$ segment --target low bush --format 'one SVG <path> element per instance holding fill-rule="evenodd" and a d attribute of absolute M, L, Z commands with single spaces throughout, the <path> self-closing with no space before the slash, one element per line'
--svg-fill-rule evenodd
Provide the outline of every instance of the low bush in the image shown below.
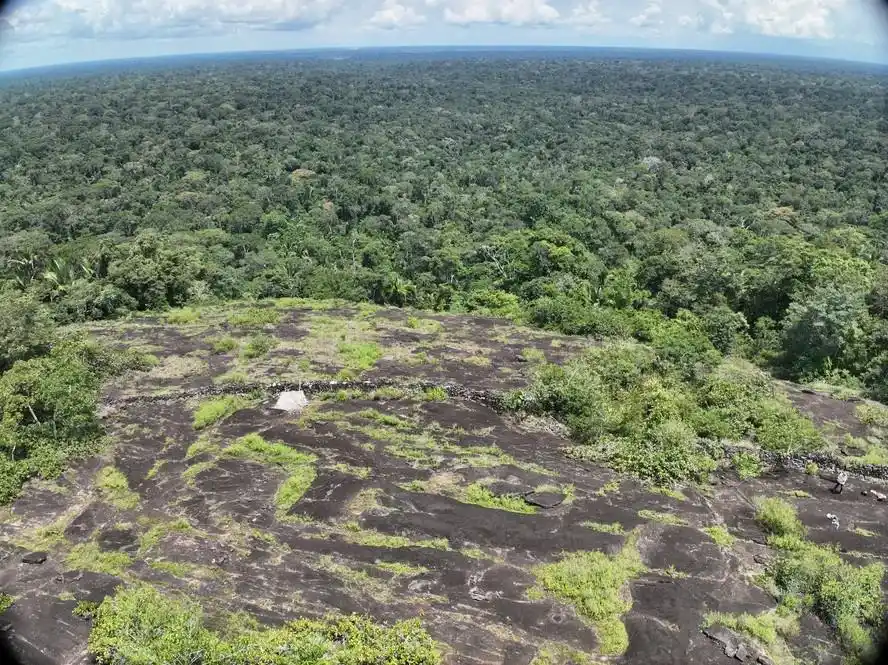
<path fill-rule="evenodd" d="M 741 479 L 747 479 L 757 477 L 761 474 L 762 468 L 761 463 L 757 455 L 745 452 L 739 452 L 733 456 L 731 461 L 733 467 L 737 472 Z"/>
<path fill-rule="evenodd" d="M 856 409 L 856 414 L 858 418 L 862 423 L 873 426 L 883 428 L 888 428 L 888 407 L 877 404 L 867 404 L 860 404 Z"/>
<path fill-rule="evenodd" d="M 229 352 L 234 350 L 239 347 L 239 342 L 236 338 L 229 336 L 224 336 L 222 337 L 217 337 L 209 339 L 208 341 L 211 345 L 214 353 L 220 354 Z"/>
<path fill-rule="evenodd" d="M 173 599 L 145 584 L 126 589 L 121 587 L 98 607 L 89 640 L 89 649 L 100 665 L 156 665 L 160 663 L 200 663 L 204 665 L 282 665 L 292 663 L 303 665 L 355 665 L 361 663 L 384 663 L 388 665 L 437 665 L 442 659 L 436 644 L 417 620 L 404 621 L 385 627 L 358 616 L 329 618 L 322 620 L 301 619 L 273 628 L 261 628 L 252 622 L 237 627 L 233 625 L 223 634 L 212 631 L 205 625 L 201 608 L 193 601 Z"/>
<path fill-rule="evenodd" d="M 69 461 L 96 453 L 101 444 L 102 429 L 96 414 L 100 388 L 105 379 L 131 369 L 145 369 L 143 359 L 139 354 L 114 352 L 77 338 L 57 339 L 47 355 L 17 361 L 0 378 L 0 503 L 9 502 L 17 496 L 23 484 L 32 477 L 52 478 L 61 473 Z"/>
<path fill-rule="evenodd" d="M 756 519 L 766 532 L 774 536 L 803 537 L 806 531 L 804 526 L 798 517 L 796 510 L 792 505 L 782 499 L 776 498 L 763 498 L 756 501 Z"/>
<path fill-rule="evenodd" d="M 807 541 L 804 537 L 804 529 L 793 507 L 780 499 L 766 499 L 759 502 L 757 519 L 772 535 L 768 541 L 780 554 L 769 567 L 768 574 L 781 595 L 781 606 L 796 611 L 811 610 L 837 632 L 841 645 L 854 663 L 871 655 L 875 636 L 885 617 L 882 589 L 884 574 L 884 563 L 875 563 L 860 567 L 845 561 L 836 549 Z"/>
<path fill-rule="evenodd" d="M 686 480 L 700 480 L 713 470 L 724 451 L 714 441 L 753 439 L 769 450 L 797 452 L 821 447 L 824 443 L 813 424 L 797 412 L 786 398 L 776 393 L 768 376 L 744 362 L 731 358 L 710 371 L 710 360 L 704 348 L 702 360 L 678 359 L 659 350 L 636 343 L 618 342 L 592 349 L 564 365 L 541 365 L 528 391 L 508 395 L 503 404 L 508 408 L 555 416 L 568 426 L 572 437 L 578 444 L 567 451 L 575 459 L 599 462 L 663 486 Z M 749 458 L 740 458 L 745 473 L 754 470 Z"/>
<path fill-rule="evenodd" d="M 278 340 L 272 336 L 266 335 L 253 335 L 245 344 L 241 353 L 244 358 L 249 360 L 259 358 L 264 356 L 270 351 L 277 346 Z"/>

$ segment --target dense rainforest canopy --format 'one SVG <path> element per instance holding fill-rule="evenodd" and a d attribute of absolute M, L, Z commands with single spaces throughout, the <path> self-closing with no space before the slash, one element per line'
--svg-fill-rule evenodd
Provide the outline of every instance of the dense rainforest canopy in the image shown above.
<path fill-rule="evenodd" d="M 676 56 L 648 60 L 571 55 L 504 58 L 464 54 L 423 60 L 357 58 L 301 61 L 276 58 L 109 70 L 87 75 L 8 79 L 0 90 L 0 279 L 13 310 L 66 323 L 219 300 L 286 296 L 329 297 L 509 316 L 568 333 L 631 336 L 667 347 L 743 355 L 786 377 L 857 387 L 888 400 L 888 190 L 885 186 L 884 76 L 878 72 L 803 63 L 710 61 Z M 26 358 L 10 347 L 0 364 Z"/>

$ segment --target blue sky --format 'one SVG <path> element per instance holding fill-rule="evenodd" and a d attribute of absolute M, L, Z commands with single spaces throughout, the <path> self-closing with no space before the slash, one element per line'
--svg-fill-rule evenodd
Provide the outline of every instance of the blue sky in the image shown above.
<path fill-rule="evenodd" d="M 14 69 L 68 62 L 175 54 L 326 47 L 433 45 L 565 45 L 670 47 L 768 52 L 888 62 L 888 17 L 877 12 L 877 0 L 22 0 L 4 17 L 0 41 L 0 69 Z"/>

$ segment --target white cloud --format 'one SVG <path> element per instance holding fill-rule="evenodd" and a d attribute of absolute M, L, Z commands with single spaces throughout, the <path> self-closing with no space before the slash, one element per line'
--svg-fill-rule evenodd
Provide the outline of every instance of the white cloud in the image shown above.
<path fill-rule="evenodd" d="M 313 26 L 323 21 L 344 4 L 344 0 L 31 0 L 22 4 L 8 17 L 14 33 L 19 38 L 38 38 L 61 35 L 92 37 L 127 37 L 208 34 L 227 31 L 237 27 L 274 30 L 298 29 Z"/>
<path fill-rule="evenodd" d="M 812 38 L 830 38 L 834 36 L 833 28 L 836 18 L 834 12 L 845 7 L 847 0 L 781 0 L 777 2 L 762 0 L 746 1 L 742 16 L 748 25 L 765 35 L 772 36 Z"/>
<path fill-rule="evenodd" d="M 485 23 L 489 24 L 494 23 L 517 25 L 537 25 L 553 23 L 560 18 L 560 13 L 546 0 L 426 0 L 430 6 L 443 5 L 443 16 L 446 22 L 462 25 Z"/>
<path fill-rule="evenodd" d="M 587 0 L 587 1 L 574 7 L 569 18 L 566 22 L 575 25 L 588 27 L 595 26 L 599 26 L 610 22 L 611 20 L 601 9 L 599 0 Z"/>
<path fill-rule="evenodd" d="M 398 0 L 384 0 L 383 4 L 373 15 L 370 20 L 370 24 L 375 27 L 385 29 L 393 29 L 410 27 L 424 23 L 426 20 L 425 16 L 418 13 L 414 7 L 407 4 L 403 4 Z"/>
<path fill-rule="evenodd" d="M 590 30 L 616 41 L 623 37 L 637 40 L 642 35 L 669 40 L 673 43 L 691 43 L 694 38 L 730 34 L 737 39 L 758 35 L 781 38 L 816 39 L 838 37 L 851 41 L 861 39 L 862 27 L 875 31 L 875 14 L 866 10 L 876 4 L 876 0 L 651 0 L 20 0 L 19 8 L 7 17 L 10 27 L 6 31 L 20 40 L 38 40 L 55 37 L 106 37 L 113 41 L 142 37 L 183 37 L 223 35 L 252 30 L 300 30 L 326 23 L 334 36 L 338 30 L 368 27 L 397 30 L 424 24 L 441 27 L 434 40 L 447 40 L 447 24 L 463 26 L 543 26 L 566 30 Z"/>

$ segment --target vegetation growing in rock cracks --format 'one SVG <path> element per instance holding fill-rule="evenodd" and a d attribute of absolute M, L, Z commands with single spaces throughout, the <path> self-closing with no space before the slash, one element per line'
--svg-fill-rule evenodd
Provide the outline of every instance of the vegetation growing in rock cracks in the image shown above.
<path fill-rule="evenodd" d="M 195 430 L 200 430 L 210 426 L 229 416 L 248 405 L 248 401 L 241 396 L 228 396 L 211 399 L 202 402 L 195 411 L 193 421 L 193 426 Z"/>
<path fill-rule="evenodd" d="M 384 663 L 388 665 L 435 665 L 441 661 L 441 654 L 436 644 L 417 620 L 401 621 L 388 626 L 380 625 L 360 616 L 330 617 L 321 620 L 301 619 L 273 628 L 265 628 L 251 622 L 221 634 L 206 626 L 202 610 L 194 601 L 165 595 L 151 586 L 142 584 L 118 590 L 103 601 L 96 611 L 89 639 L 89 650 L 101 665 L 154 665 L 158 663 L 201 663 L 205 665 L 351 665 L 359 663 Z"/>
<path fill-rule="evenodd" d="M 860 566 L 845 561 L 836 548 L 811 542 L 805 538 L 805 530 L 793 506 L 779 499 L 770 498 L 759 501 L 756 518 L 769 535 L 768 543 L 777 550 L 778 555 L 768 568 L 767 575 L 778 592 L 782 608 L 796 612 L 812 611 L 835 631 L 843 649 L 855 663 L 861 661 L 870 655 L 884 620 L 886 608 L 883 601 L 882 586 L 885 570 L 881 562 Z"/>
<path fill-rule="evenodd" d="M 534 571 L 542 591 L 574 606 L 580 616 L 590 621 L 595 628 L 600 653 L 604 655 L 618 655 L 624 653 L 628 647 L 628 635 L 620 617 L 631 609 L 631 602 L 620 592 L 624 585 L 646 570 L 635 548 L 635 538 L 630 536 L 621 552 L 613 556 L 594 551 L 564 554 L 559 562 L 539 566 Z"/>

